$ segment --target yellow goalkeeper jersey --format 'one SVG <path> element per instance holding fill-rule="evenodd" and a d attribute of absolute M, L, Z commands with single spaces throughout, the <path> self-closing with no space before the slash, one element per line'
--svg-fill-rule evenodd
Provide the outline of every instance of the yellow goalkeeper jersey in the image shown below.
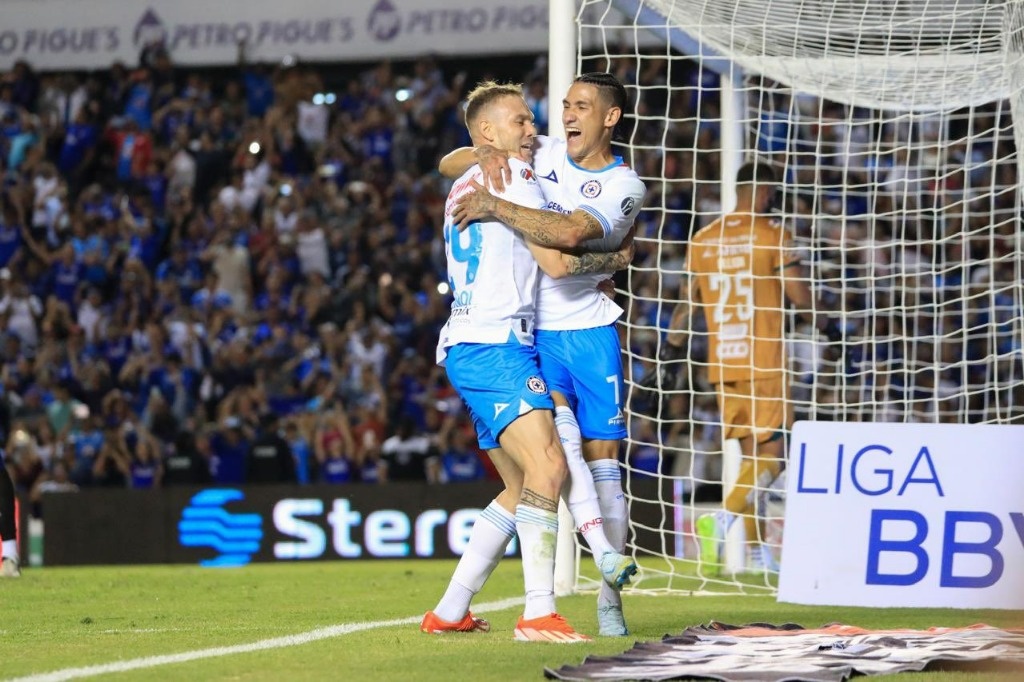
<path fill-rule="evenodd" d="M 691 240 L 688 249 L 686 271 L 691 278 L 691 290 L 695 295 L 694 306 L 704 313 L 709 334 L 709 381 L 713 384 L 783 378 L 784 312 L 783 269 L 800 261 L 789 233 L 774 220 L 745 213 L 734 213 L 725 216 L 697 232 Z"/>

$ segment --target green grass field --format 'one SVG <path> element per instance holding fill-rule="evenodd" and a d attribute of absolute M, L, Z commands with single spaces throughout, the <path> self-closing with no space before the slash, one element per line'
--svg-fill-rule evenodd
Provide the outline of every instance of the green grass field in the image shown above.
<path fill-rule="evenodd" d="M 510 639 L 519 606 L 488 612 L 493 630 L 487 634 L 428 636 L 417 631 L 420 615 L 436 603 L 455 563 L 450 561 L 412 561 L 404 562 L 340 562 L 254 565 L 235 569 L 208 569 L 186 566 L 27 569 L 21 579 L 0 581 L 0 663 L 4 680 L 39 674 L 38 680 L 77 679 L 87 671 L 68 670 L 147 658 L 145 667 L 103 675 L 120 679 L 199 680 L 543 680 L 543 668 L 579 663 L 587 654 L 615 654 L 630 648 L 635 640 L 652 640 L 710 620 L 738 623 L 760 621 L 816 626 L 836 621 L 868 627 L 960 626 L 983 622 L 998 626 L 1020 626 L 1024 613 L 1003 611 L 895 610 L 807 607 L 778 604 L 770 597 L 625 596 L 632 637 L 625 639 L 597 639 L 592 645 L 517 644 Z M 165 664 L 158 657 L 309 633 L 321 627 L 321 639 L 296 637 L 277 647 Z M 519 563 L 506 560 L 478 598 L 477 604 L 514 598 L 522 594 Z M 559 608 L 580 631 L 596 632 L 593 594 L 561 598 Z M 917 673 L 898 675 L 899 680 L 1012 682 L 1021 678 L 1015 674 Z M 400 621 L 380 627 L 342 627 L 382 621 Z"/>

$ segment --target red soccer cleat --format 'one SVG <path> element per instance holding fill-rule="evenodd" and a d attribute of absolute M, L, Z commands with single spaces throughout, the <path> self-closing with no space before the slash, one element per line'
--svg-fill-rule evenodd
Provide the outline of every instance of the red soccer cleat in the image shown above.
<path fill-rule="evenodd" d="M 570 626 L 562 616 L 555 612 L 546 616 L 530 619 L 519 618 L 514 634 L 514 640 L 519 641 L 561 643 L 566 644 L 570 643 L 591 642 L 592 638 L 577 632 Z"/>
<path fill-rule="evenodd" d="M 427 611 L 421 623 L 420 628 L 422 632 L 430 634 L 440 634 L 452 632 L 487 632 L 491 629 L 489 622 L 481 618 L 477 618 L 470 612 L 461 620 L 457 622 L 451 622 L 443 620 L 435 615 L 433 611 Z"/>

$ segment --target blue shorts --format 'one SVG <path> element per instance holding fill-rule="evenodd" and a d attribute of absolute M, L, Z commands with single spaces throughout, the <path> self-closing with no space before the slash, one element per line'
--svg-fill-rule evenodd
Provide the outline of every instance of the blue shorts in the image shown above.
<path fill-rule="evenodd" d="M 547 382 L 551 391 L 558 391 L 566 397 L 579 423 L 582 436 L 587 439 L 610 440 L 624 439 L 627 435 L 623 413 L 624 383 L 620 344 L 615 324 L 589 329 L 556 331 L 550 330 L 535 330 L 535 345 L 540 358 L 541 373 Z"/>
<path fill-rule="evenodd" d="M 540 371 L 536 349 L 513 341 L 501 344 L 460 343 L 447 349 L 446 369 L 449 380 L 467 406 L 477 432 L 479 447 L 486 450 L 500 447 L 498 439 L 505 428 L 519 417 L 535 409 L 554 410 L 554 404 Z"/>

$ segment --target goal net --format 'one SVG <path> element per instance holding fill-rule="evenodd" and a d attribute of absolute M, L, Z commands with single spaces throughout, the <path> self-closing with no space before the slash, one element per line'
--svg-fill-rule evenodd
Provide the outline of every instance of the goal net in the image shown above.
<path fill-rule="evenodd" d="M 632 101 L 620 152 L 646 181 L 649 191 L 638 229 L 638 254 L 620 293 L 628 303 L 622 327 L 629 391 L 629 431 L 624 480 L 631 504 L 633 544 L 642 571 L 639 589 L 773 593 L 785 487 L 779 479 L 757 496 L 765 556 L 728 541 L 724 567 L 699 564 L 693 523 L 701 514 L 721 509 L 736 468 L 735 442 L 723 442 L 716 388 L 709 381 L 708 331 L 701 314 L 692 316 L 683 360 L 669 360 L 663 352 L 673 310 L 680 299 L 689 238 L 733 206 L 735 170 L 747 159 L 771 165 L 782 180 L 776 210 L 805 264 L 815 304 L 810 316 L 784 312 L 789 418 L 854 422 L 1019 422 L 1024 420 L 1022 345 L 1022 255 L 1017 146 L 1022 140 L 1012 121 L 1021 104 L 1024 40 L 1021 3 L 978 0 L 584 0 L 578 6 L 578 68 L 613 72 L 627 85 Z M 818 329 L 822 315 L 837 321 L 845 340 L 831 343 Z M 578 588 L 592 587 L 585 561 L 579 561 Z"/>

